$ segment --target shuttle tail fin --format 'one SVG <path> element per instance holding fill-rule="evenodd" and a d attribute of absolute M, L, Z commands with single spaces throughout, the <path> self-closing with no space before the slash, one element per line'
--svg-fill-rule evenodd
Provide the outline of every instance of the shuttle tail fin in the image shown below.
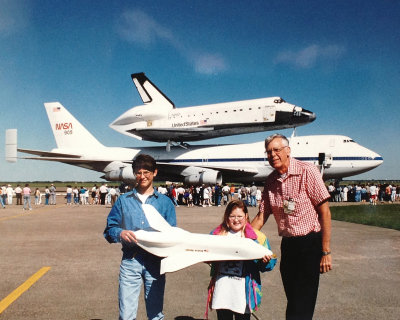
<path fill-rule="evenodd" d="M 142 207 L 145 214 L 146 218 L 148 221 L 150 226 L 154 229 L 158 231 L 168 231 L 172 228 L 169 224 L 160 214 L 152 205 L 146 204 L 142 204 Z"/>
<path fill-rule="evenodd" d="M 68 149 L 72 148 L 76 149 L 83 148 L 100 148 L 105 147 L 59 102 L 53 102 L 49 103 L 44 103 L 45 107 L 56 142 L 58 149 Z"/>
<path fill-rule="evenodd" d="M 176 108 L 174 104 L 169 98 L 150 81 L 144 73 L 136 73 L 131 75 L 132 80 L 136 87 L 145 105 L 155 103 L 160 106 L 168 107 L 172 109 L 172 108 Z"/>

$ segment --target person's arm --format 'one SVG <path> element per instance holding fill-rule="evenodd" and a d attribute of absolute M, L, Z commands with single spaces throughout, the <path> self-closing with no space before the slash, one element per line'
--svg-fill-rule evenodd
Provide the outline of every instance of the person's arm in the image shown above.
<path fill-rule="evenodd" d="M 325 201 L 316 208 L 318 214 L 318 218 L 321 226 L 322 236 L 322 250 L 324 254 L 321 259 L 320 266 L 320 272 L 325 273 L 332 270 L 332 258 L 330 245 L 331 233 L 331 213 L 329 207 L 328 201 Z"/>
<path fill-rule="evenodd" d="M 118 199 L 114 206 L 112 208 L 107 218 L 107 224 L 103 234 L 106 240 L 111 243 L 117 243 L 122 241 L 120 240 L 126 240 L 126 236 L 124 239 L 121 234 L 123 230 L 122 226 L 121 228 L 122 222 L 122 216 L 121 211 L 122 211 L 120 203 L 120 199 Z"/>
<path fill-rule="evenodd" d="M 255 229 L 258 230 L 260 230 L 267 221 L 269 216 L 269 213 L 266 212 L 266 209 L 267 203 L 265 194 L 262 194 L 261 202 L 260 203 L 259 207 L 259 211 L 258 213 L 251 222 L 251 226 Z"/>
<path fill-rule="evenodd" d="M 251 226 L 255 229 L 260 230 L 266 222 L 268 219 L 269 215 L 266 214 L 264 210 L 259 210 L 258 214 L 257 214 L 251 222 Z"/>

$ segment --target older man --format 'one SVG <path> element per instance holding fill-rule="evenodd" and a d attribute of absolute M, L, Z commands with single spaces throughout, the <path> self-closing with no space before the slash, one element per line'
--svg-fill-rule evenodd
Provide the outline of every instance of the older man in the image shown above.
<path fill-rule="evenodd" d="M 328 203 L 329 195 L 319 172 L 314 165 L 296 160 L 290 157 L 289 139 L 282 135 L 276 134 L 266 138 L 265 145 L 269 163 L 275 170 L 267 177 L 258 214 L 252 222 L 253 227 L 260 229 L 266 222 L 270 214 L 274 215 L 278 228 L 278 234 L 282 236 L 281 249 L 281 262 L 280 266 L 281 276 L 287 299 L 286 319 L 312 319 L 318 291 L 320 273 L 325 273 L 332 269 L 332 264 L 330 244 L 331 230 L 331 216 Z"/>

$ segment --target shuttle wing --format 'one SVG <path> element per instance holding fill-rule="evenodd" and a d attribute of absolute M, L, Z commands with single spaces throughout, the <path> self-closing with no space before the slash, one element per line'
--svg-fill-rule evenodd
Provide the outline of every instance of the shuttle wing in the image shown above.
<path fill-rule="evenodd" d="M 158 133 L 171 132 L 175 133 L 177 132 L 182 133 L 189 132 L 187 133 L 200 132 L 207 132 L 210 130 L 214 130 L 214 126 L 207 126 L 209 127 L 202 126 L 204 127 L 200 127 L 180 128 L 138 128 L 134 130 L 137 132 L 151 132 Z"/>

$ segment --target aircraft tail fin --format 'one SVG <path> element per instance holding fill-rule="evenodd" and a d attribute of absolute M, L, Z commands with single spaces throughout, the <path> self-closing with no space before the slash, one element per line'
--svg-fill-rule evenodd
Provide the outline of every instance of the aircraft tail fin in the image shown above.
<path fill-rule="evenodd" d="M 148 104 L 155 103 L 158 105 L 166 106 L 171 108 L 175 108 L 174 104 L 167 96 L 150 81 L 144 73 L 136 73 L 131 75 L 132 80 L 135 85 L 144 104 Z"/>
<path fill-rule="evenodd" d="M 93 148 L 105 147 L 59 102 L 44 103 L 58 149 L 68 149 L 73 148 L 77 149 L 82 148 Z"/>
<path fill-rule="evenodd" d="M 148 204 L 142 204 L 142 206 L 143 210 L 151 228 L 152 228 L 158 231 L 167 231 L 171 229 L 172 228 L 171 226 L 160 214 L 152 205 Z"/>

